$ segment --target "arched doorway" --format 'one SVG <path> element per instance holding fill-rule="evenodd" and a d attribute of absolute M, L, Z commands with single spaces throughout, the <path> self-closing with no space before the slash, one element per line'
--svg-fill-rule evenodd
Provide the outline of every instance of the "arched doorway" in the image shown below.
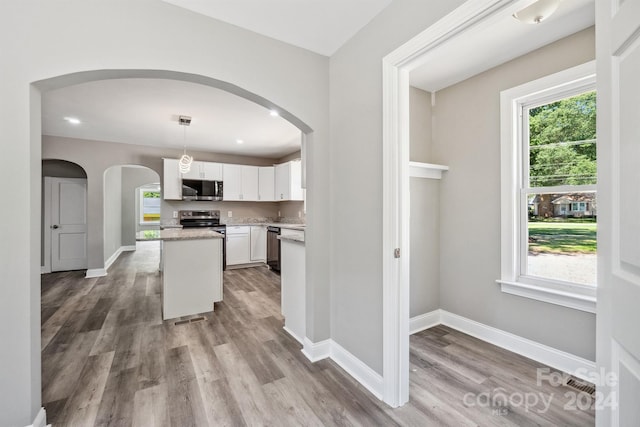
<path fill-rule="evenodd" d="M 160 175 L 155 171 L 145 166 L 133 165 L 114 165 L 105 170 L 103 176 L 104 188 L 103 195 L 104 199 L 103 208 L 104 233 L 103 240 L 105 263 L 106 271 L 122 252 L 136 250 L 136 233 L 141 230 L 159 228 L 160 214 Z M 144 206 L 153 204 L 154 200 L 158 206 Z M 145 203 L 145 193 L 147 197 L 149 203 Z"/>

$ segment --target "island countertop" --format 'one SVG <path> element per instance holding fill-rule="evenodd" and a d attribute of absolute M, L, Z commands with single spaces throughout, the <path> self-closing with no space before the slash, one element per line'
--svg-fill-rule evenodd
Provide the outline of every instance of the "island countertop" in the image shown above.
<path fill-rule="evenodd" d="M 136 238 L 137 241 L 148 241 L 161 240 L 165 241 L 176 240 L 188 240 L 211 239 L 222 239 L 223 235 L 207 228 L 197 228 L 183 229 L 171 228 L 173 229 L 153 230 L 144 230 L 137 233 Z"/>

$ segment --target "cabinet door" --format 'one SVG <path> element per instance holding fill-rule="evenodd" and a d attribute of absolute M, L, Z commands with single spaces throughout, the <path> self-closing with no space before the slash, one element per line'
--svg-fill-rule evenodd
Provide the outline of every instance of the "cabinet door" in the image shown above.
<path fill-rule="evenodd" d="M 182 200 L 182 179 L 179 172 L 179 161 L 176 159 L 164 159 L 163 164 L 163 185 L 162 192 L 164 200 Z"/>
<path fill-rule="evenodd" d="M 250 261 L 250 237 L 249 233 L 244 234 L 226 234 L 226 259 L 227 265 L 233 265 L 249 263 Z"/>
<path fill-rule="evenodd" d="M 291 190 L 290 195 L 290 200 L 296 200 L 300 201 L 304 200 L 303 195 L 303 190 L 301 184 L 302 171 L 301 168 L 301 161 L 290 161 L 290 186 Z"/>
<path fill-rule="evenodd" d="M 258 201 L 275 201 L 275 172 L 273 166 L 269 166 L 267 167 L 259 167 L 258 186 Z"/>
<path fill-rule="evenodd" d="M 262 261 L 266 261 L 266 238 L 267 234 L 265 226 L 251 226 L 250 234 L 251 248 L 251 261 L 254 262 Z"/>
<path fill-rule="evenodd" d="M 202 162 L 201 167 L 202 179 L 207 180 L 212 180 L 219 181 L 223 180 L 223 167 L 221 163 L 206 162 Z"/>
<path fill-rule="evenodd" d="M 184 179 L 202 179 L 201 172 L 201 163 L 203 162 L 194 161 L 191 166 L 190 171 L 180 175 Z"/>
<path fill-rule="evenodd" d="M 242 166 L 241 179 L 242 183 L 241 188 L 241 200 L 246 201 L 258 201 L 258 167 L 254 166 Z"/>
<path fill-rule="evenodd" d="M 275 165 L 275 198 L 277 201 L 286 200 L 290 200 L 290 163 L 283 163 L 285 164 Z"/>
<path fill-rule="evenodd" d="M 237 201 L 241 200 L 242 182 L 242 165 L 227 164 L 223 164 L 223 200 L 228 201 Z"/>

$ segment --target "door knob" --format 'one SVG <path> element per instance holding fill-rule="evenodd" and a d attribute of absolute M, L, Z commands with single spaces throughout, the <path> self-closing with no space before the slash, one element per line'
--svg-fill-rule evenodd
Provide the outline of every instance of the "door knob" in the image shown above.
<path fill-rule="evenodd" d="M 51 228 L 53 229 L 57 229 L 60 227 L 57 225 L 52 225 Z"/>

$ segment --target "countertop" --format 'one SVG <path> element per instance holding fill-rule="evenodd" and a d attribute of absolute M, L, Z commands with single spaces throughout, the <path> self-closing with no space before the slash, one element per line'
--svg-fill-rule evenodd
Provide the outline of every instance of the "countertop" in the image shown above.
<path fill-rule="evenodd" d="M 166 241 L 173 240 L 190 240 L 223 238 L 223 235 L 207 228 L 193 228 L 189 229 L 174 228 L 158 230 L 149 230 L 141 231 L 136 234 L 136 241 L 145 241 L 162 240 Z"/>
<path fill-rule="evenodd" d="M 258 222 L 253 223 L 226 223 L 226 227 L 241 226 L 269 226 L 296 230 L 305 231 L 306 229 L 306 225 L 297 223 L 280 223 Z"/>

